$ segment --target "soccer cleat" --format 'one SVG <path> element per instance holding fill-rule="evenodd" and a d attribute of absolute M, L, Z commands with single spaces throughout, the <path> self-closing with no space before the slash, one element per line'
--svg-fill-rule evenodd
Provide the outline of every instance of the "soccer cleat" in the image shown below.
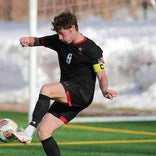
<path fill-rule="evenodd" d="M 32 137 L 27 134 L 26 132 L 22 131 L 20 132 L 14 132 L 13 134 L 18 141 L 22 143 L 28 144 L 31 143 Z"/>

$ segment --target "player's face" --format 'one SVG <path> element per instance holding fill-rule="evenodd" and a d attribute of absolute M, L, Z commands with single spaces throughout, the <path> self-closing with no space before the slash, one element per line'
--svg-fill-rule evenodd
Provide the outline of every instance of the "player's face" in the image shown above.
<path fill-rule="evenodd" d="M 69 44 L 73 42 L 75 29 L 73 27 L 69 29 L 63 29 L 63 28 L 58 32 L 59 38 L 61 41 L 67 44 Z"/>

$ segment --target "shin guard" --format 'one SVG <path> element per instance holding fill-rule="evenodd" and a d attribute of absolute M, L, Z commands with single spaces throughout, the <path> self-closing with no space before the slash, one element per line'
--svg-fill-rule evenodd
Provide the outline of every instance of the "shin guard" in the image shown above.
<path fill-rule="evenodd" d="M 54 139 L 52 138 L 54 137 L 50 137 L 42 141 L 41 142 L 44 150 L 47 155 L 48 156 L 61 156 L 60 153 L 60 151 L 58 145 Z"/>
<path fill-rule="evenodd" d="M 42 119 L 43 117 L 47 112 L 49 108 L 50 102 L 50 97 L 40 94 L 34 110 L 32 120 L 30 123 L 30 125 L 34 126 L 36 128 Z"/>

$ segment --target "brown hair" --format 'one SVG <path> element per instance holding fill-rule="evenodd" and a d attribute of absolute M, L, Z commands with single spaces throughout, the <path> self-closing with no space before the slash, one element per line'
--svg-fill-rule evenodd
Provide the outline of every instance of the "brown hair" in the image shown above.
<path fill-rule="evenodd" d="M 67 29 L 71 28 L 73 26 L 73 24 L 78 32 L 78 25 L 76 16 L 73 14 L 68 10 L 68 11 L 63 12 L 59 14 L 60 15 L 54 17 L 54 21 L 52 21 L 53 29 L 51 29 L 57 32 L 62 28 Z"/>

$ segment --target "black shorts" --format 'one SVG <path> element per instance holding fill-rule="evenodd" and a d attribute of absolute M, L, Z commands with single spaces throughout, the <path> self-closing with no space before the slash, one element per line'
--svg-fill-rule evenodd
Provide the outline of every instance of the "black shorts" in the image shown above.
<path fill-rule="evenodd" d="M 49 112 L 60 119 L 66 124 L 70 121 L 81 111 L 90 105 L 93 99 L 94 90 L 94 86 L 93 88 L 88 88 L 84 85 L 77 85 L 76 83 L 70 82 L 61 82 L 65 90 L 67 97 L 68 103 L 66 104 L 56 101 L 52 104 L 49 110 Z"/>

